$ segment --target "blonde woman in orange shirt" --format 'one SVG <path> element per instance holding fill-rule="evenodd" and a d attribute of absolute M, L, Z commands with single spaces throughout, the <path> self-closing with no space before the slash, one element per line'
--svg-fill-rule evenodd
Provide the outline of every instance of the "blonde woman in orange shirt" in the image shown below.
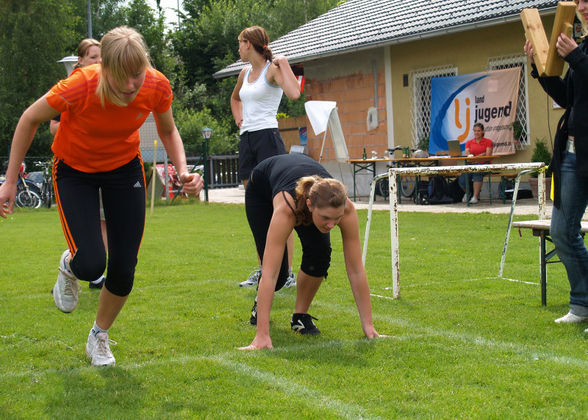
<path fill-rule="evenodd" d="M 90 281 L 98 277 L 106 267 L 106 255 L 100 233 L 98 192 L 101 188 L 108 229 L 108 276 L 100 295 L 96 319 L 88 337 L 86 352 L 95 366 L 114 365 L 115 359 L 109 347 L 108 331 L 125 303 L 133 285 L 134 273 L 145 220 L 145 180 L 142 160 L 139 149 L 139 128 L 152 111 L 160 137 L 184 185 L 184 191 L 196 195 L 200 193 L 203 183 L 200 177 L 187 171 L 183 144 L 173 119 L 171 105 L 173 95 L 169 82 L 164 75 L 151 67 L 146 46 L 141 35 L 132 28 L 118 27 L 108 32 L 101 40 L 102 62 L 75 70 L 71 75 L 54 86 L 23 113 L 15 130 L 6 180 L 0 187 L 0 218 L 13 211 L 18 168 L 31 144 L 38 125 L 62 113 L 60 127 L 51 146 L 54 154 L 53 177 L 56 200 L 68 248 L 60 259 L 58 278 L 53 290 L 56 306 L 64 312 L 72 312 L 77 305 L 78 279 Z"/>

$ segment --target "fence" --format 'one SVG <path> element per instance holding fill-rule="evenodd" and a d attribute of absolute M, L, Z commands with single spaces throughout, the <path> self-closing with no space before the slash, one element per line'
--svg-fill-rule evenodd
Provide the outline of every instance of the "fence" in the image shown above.
<path fill-rule="evenodd" d="M 240 184 L 238 173 L 238 155 L 218 155 L 208 157 L 208 166 L 210 178 L 209 185 L 209 189 L 236 187 Z M 47 157 L 25 157 L 27 172 L 41 169 L 36 167 L 33 162 L 40 161 L 47 161 L 52 158 Z M 0 156 L 0 165 L 1 163 L 0 173 L 4 173 L 8 160 L 8 156 Z M 202 164 L 202 157 L 189 157 L 187 159 L 189 164 L 193 164 L 198 165 Z"/>
<path fill-rule="evenodd" d="M 208 156 L 209 182 L 209 189 L 235 187 L 240 184 L 238 173 L 238 155 L 217 155 L 215 156 Z M 202 165 L 202 157 L 189 157 L 187 159 L 189 164 Z"/>

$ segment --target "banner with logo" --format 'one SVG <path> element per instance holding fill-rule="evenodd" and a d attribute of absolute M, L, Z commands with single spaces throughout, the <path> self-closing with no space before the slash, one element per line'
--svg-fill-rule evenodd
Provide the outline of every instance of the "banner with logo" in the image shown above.
<path fill-rule="evenodd" d="M 494 146 L 493 154 L 497 155 L 514 154 L 513 122 L 515 121 L 521 68 L 517 67 L 502 70 L 498 70 L 448 77 L 435 77 L 431 79 L 431 126 L 429 142 L 429 155 L 448 150 L 447 140 L 459 139 L 463 151 L 468 140 L 473 138 L 473 125 L 478 122 L 483 124 L 485 128 L 484 136 L 492 141 Z"/>

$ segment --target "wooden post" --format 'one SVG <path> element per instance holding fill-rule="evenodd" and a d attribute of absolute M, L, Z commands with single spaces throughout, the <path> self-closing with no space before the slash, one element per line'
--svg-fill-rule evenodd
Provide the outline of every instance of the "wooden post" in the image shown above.
<path fill-rule="evenodd" d="M 155 187 L 156 177 L 158 176 L 156 167 L 157 159 L 157 140 L 154 140 L 154 152 L 153 150 L 154 155 L 153 160 L 152 177 L 151 181 L 152 187 L 151 197 L 150 210 L 150 215 L 153 215 L 154 207 L 155 191 Z"/>

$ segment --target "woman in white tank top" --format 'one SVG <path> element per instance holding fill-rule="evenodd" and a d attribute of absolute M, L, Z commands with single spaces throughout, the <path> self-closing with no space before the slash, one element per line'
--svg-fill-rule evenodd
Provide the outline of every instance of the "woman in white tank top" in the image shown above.
<path fill-rule="evenodd" d="M 243 29 L 239 36 L 239 54 L 242 61 L 251 64 L 241 70 L 231 97 L 231 109 L 236 124 L 240 130 L 239 155 L 239 175 L 245 187 L 254 166 L 269 157 L 287 153 L 282 139 L 279 133 L 276 115 L 283 91 L 289 99 L 296 100 L 301 96 L 298 82 L 286 58 L 282 56 L 274 58 L 269 46 L 269 38 L 264 28 L 256 26 Z M 293 238 L 291 234 L 288 243 L 288 258 L 290 266 L 290 274 L 286 288 L 296 284 L 295 278 L 291 271 L 293 247 Z M 255 286 L 261 275 L 261 268 L 251 274 L 248 279 L 240 283 L 241 286 Z"/>

